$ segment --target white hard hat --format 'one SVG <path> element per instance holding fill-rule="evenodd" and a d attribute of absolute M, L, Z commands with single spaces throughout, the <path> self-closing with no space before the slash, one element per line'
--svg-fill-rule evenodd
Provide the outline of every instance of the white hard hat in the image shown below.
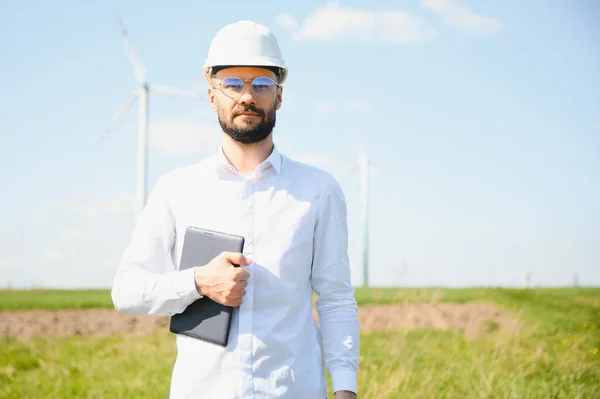
<path fill-rule="evenodd" d="M 209 83 L 213 67 L 224 66 L 262 66 L 277 70 L 280 85 L 287 79 L 288 71 L 276 38 L 270 30 L 265 26 L 249 20 L 242 20 L 227 25 L 220 29 L 212 40 L 203 69 L 205 80 Z"/>

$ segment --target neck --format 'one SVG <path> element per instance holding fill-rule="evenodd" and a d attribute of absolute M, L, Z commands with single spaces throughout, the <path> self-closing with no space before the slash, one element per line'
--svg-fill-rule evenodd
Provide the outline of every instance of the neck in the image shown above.
<path fill-rule="evenodd" d="M 250 175 L 256 168 L 259 165 L 269 157 L 273 150 L 273 143 L 272 134 L 262 141 L 258 143 L 249 144 L 245 144 L 237 142 L 227 135 L 224 134 L 222 145 L 224 154 L 229 163 L 237 169 L 241 173 L 245 175 Z"/>

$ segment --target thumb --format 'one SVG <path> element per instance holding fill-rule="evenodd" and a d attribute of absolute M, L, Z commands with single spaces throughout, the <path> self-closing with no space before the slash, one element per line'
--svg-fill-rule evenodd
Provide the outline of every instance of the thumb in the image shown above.
<path fill-rule="evenodd" d="M 238 265 L 243 266 L 248 266 L 250 263 L 248 259 L 241 253 L 233 252 L 223 252 L 222 255 L 229 263 Z"/>

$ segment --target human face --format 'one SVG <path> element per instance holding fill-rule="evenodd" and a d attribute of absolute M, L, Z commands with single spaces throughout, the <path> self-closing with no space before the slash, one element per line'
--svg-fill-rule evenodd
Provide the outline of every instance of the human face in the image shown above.
<path fill-rule="evenodd" d="M 212 86 L 209 90 L 209 97 L 213 110 L 217 112 L 220 125 L 226 134 L 239 143 L 248 144 L 261 142 L 271 134 L 276 122 L 276 111 L 280 108 L 282 100 L 282 88 L 275 85 L 271 91 L 264 89 L 257 94 L 251 87 L 253 80 L 260 77 L 269 77 L 276 83 L 276 75 L 268 69 L 256 67 L 231 67 L 219 71 L 211 80 Z M 225 89 L 224 82 L 233 77 L 241 79 L 245 84 L 237 98 L 232 92 Z"/>

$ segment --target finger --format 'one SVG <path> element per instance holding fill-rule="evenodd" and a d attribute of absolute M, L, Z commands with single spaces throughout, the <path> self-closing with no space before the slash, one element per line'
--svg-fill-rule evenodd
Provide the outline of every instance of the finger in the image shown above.
<path fill-rule="evenodd" d="M 231 286 L 230 291 L 232 292 L 236 292 L 246 288 L 247 284 L 247 282 L 243 281 L 235 281 Z"/>
<path fill-rule="evenodd" d="M 236 269 L 234 273 L 235 279 L 235 281 L 239 282 L 242 281 L 246 281 L 249 279 L 250 275 L 251 274 L 247 271 L 243 269 Z"/>
<path fill-rule="evenodd" d="M 244 299 L 240 298 L 238 299 L 231 300 L 227 302 L 227 306 L 237 307 L 241 305 Z"/>
<path fill-rule="evenodd" d="M 235 288 L 237 289 L 233 289 L 226 295 L 225 299 L 228 301 L 233 301 L 238 300 L 244 297 L 247 291 L 243 288 L 239 289 Z"/>
<path fill-rule="evenodd" d="M 248 259 L 241 253 L 231 252 L 227 252 L 227 251 L 222 253 L 222 255 L 229 263 L 242 266 L 248 266 L 250 263 Z"/>

